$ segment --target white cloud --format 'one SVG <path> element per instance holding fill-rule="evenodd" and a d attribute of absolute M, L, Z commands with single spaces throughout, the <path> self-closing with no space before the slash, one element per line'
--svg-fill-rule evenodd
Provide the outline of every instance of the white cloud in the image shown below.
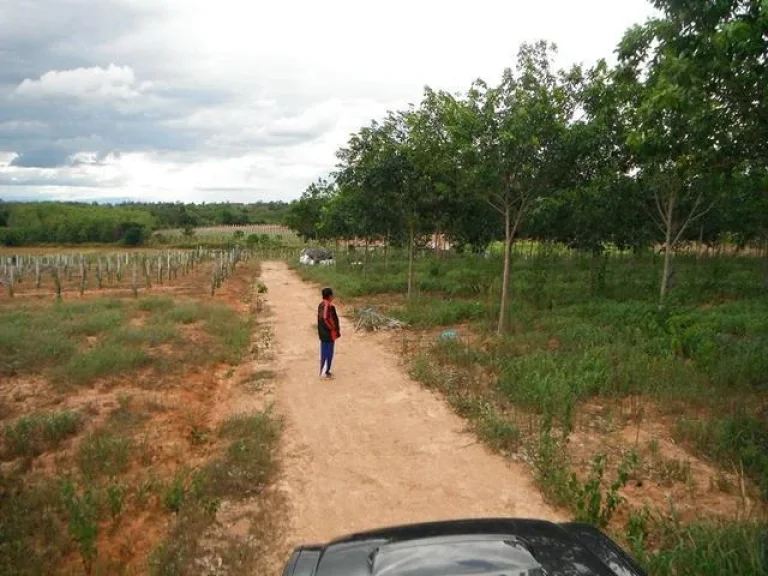
<path fill-rule="evenodd" d="M 35 80 L 28 78 L 22 81 L 15 92 L 18 96 L 33 98 L 64 97 L 70 97 L 88 100 L 126 100 L 136 98 L 149 87 L 149 83 L 139 84 L 131 67 L 111 64 L 106 68 L 95 67 L 66 70 L 50 70 Z"/>
<path fill-rule="evenodd" d="M 547 39 L 559 45 L 558 65 L 609 58 L 625 29 L 653 14 L 648 0 L 555 0 L 529 3 L 476 0 L 469 4 L 452 4 L 435 0 L 395 0 L 373 3 L 348 0 L 261 2 L 226 0 L 108 0 L 122 11 L 137 11 L 142 15 L 107 34 L 79 38 L 73 26 L 66 49 L 89 65 L 77 68 L 42 64 L 14 88 L 15 99 L 46 104 L 65 98 L 83 103 L 84 108 L 111 107 L 124 116 L 82 115 L 82 123 L 68 121 L 57 135 L 50 118 L 19 117 L 0 122 L 0 147 L 22 153 L 20 132 L 37 136 L 36 149 L 46 142 L 66 148 L 75 165 L 46 169 L 45 177 L 62 184 L 59 188 L 41 187 L 40 193 L 105 197 L 108 193 L 122 197 L 200 201 L 296 198 L 315 177 L 327 174 L 336 165 L 335 151 L 346 143 L 350 133 L 390 110 L 421 100 L 423 86 L 462 92 L 479 76 L 493 83 L 514 60 L 520 42 Z M 7 193 L 2 177 L 41 176 L 22 171 L 38 169 L 4 166 L 0 153 L 0 196 Z M 104 152 L 114 149 L 122 154 L 104 158 Z M 35 26 L 28 25 L 24 34 L 35 35 Z M 59 0 L 37 0 L 55 5 Z"/>
<path fill-rule="evenodd" d="M 0 151 L 0 169 L 9 167 L 12 161 L 17 157 L 17 153 L 13 152 L 4 151 Z"/>

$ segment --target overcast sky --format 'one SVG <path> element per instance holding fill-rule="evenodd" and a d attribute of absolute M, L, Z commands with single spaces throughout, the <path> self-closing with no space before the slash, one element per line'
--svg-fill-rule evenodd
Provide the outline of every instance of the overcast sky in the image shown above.
<path fill-rule="evenodd" d="M 560 66 L 609 58 L 627 26 L 645 21 L 653 12 L 647 0 L 478 0 L 449 2 L 433 0 L 346 1 L 340 0 L 267 2 L 263 0 L 0 0 L 0 199 L 121 199 L 201 201 L 289 200 L 297 197 L 312 180 L 329 172 L 335 164 L 335 151 L 361 126 L 391 110 L 419 100 L 424 86 L 464 92 L 476 77 L 495 83 L 504 68 L 513 64 L 520 42 L 547 39 L 559 45 Z"/>

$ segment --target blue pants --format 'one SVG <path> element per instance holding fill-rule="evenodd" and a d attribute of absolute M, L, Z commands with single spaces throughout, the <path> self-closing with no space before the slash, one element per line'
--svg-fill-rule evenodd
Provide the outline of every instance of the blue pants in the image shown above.
<path fill-rule="evenodd" d="M 335 343 L 331 342 L 321 341 L 321 365 L 320 374 L 323 375 L 331 371 L 331 366 L 334 354 L 334 349 Z"/>

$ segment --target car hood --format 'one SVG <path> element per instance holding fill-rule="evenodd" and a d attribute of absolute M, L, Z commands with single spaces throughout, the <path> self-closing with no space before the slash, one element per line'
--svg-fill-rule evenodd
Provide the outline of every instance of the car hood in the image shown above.
<path fill-rule="evenodd" d="M 284 576 L 461 576 L 469 575 L 492 576 L 646 576 L 645 572 L 613 542 L 598 530 L 588 525 L 571 523 L 559 524 L 535 520 L 490 519 L 486 520 L 466 520 L 410 525 L 356 534 L 321 546 L 307 546 L 297 549 L 286 567 Z"/>

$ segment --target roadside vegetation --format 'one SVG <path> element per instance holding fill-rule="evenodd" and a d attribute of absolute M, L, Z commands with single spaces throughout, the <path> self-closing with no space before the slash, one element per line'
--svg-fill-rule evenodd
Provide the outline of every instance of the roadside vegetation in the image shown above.
<path fill-rule="evenodd" d="M 677 258 L 677 285 L 662 307 L 657 301 L 655 265 L 658 254 L 614 254 L 595 263 L 591 257 L 541 244 L 514 256 L 507 332 L 496 335 L 500 257 L 423 253 L 416 258 L 412 299 L 406 299 L 408 259 L 405 254 L 375 252 L 365 267 L 354 265 L 359 256 L 338 254 L 336 266 L 295 267 L 305 278 L 334 287 L 342 306 L 352 316 L 356 308 L 371 306 L 410 325 L 397 340 L 415 378 L 443 393 L 456 412 L 466 418 L 479 437 L 504 455 L 527 462 L 545 495 L 555 504 L 571 510 L 573 517 L 609 529 L 655 574 L 761 574 L 765 567 L 765 505 L 768 500 L 768 331 L 768 306 L 759 258 L 730 256 Z"/>

